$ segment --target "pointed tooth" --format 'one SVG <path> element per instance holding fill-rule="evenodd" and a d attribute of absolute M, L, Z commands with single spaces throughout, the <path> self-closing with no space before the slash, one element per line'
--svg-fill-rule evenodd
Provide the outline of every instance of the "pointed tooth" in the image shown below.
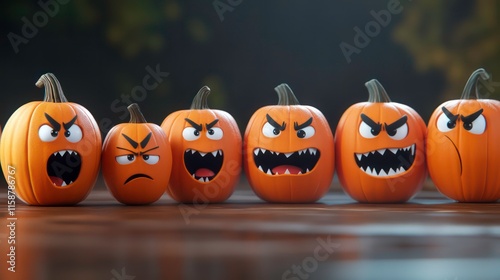
<path fill-rule="evenodd" d="M 187 153 L 192 150 L 190 149 L 186 149 L 185 153 L 186 152 Z"/>
<path fill-rule="evenodd" d="M 209 180 L 209 178 L 208 177 L 204 177 L 205 182 L 208 182 Z"/>
<path fill-rule="evenodd" d="M 71 182 L 67 185 L 71 185 L 73 182 L 74 181 L 69 181 Z"/>
<path fill-rule="evenodd" d="M 301 172 L 300 170 L 297 174 L 299 175 L 303 173 Z"/>
<path fill-rule="evenodd" d="M 67 186 L 66 182 L 63 180 L 61 187 L 62 185 L 62 187 Z"/>
<path fill-rule="evenodd" d="M 375 168 L 372 168 L 371 173 L 373 176 L 378 176 L 378 175 Z"/>
<path fill-rule="evenodd" d="M 204 182 L 203 177 L 200 177 L 198 180 L 198 181 L 203 182 Z"/>
<path fill-rule="evenodd" d="M 363 154 L 366 158 L 369 154 L 369 152 L 365 153 Z"/>
<path fill-rule="evenodd" d="M 193 155 L 196 151 L 195 150 L 191 150 L 191 152 Z"/>
<path fill-rule="evenodd" d="M 192 177 L 195 178 L 195 174 L 193 172 Z"/>
<path fill-rule="evenodd" d="M 290 174 L 289 170 L 287 168 L 284 174 Z"/>
<path fill-rule="evenodd" d="M 275 152 L 274 151 L 270 151 L 270 153 L 274 155 Z"/>
<path fill-rule="evenodd" d="M 260 171 L 264 172 L 262 166 L 259 165 L 258 168 Z"/>
<path fill-rule="evenodd" d="M 307 167 L 306 169 L 306 173 L 310 172 L 310 171 Z"/>
<path fill-rule="evenodd" d="M 397 148 L 393 148 L 389 149 L 393 154 L 396 154 L 398 150 Z"/>
<path fill-rule="evenodd" d="M 411 154 L 414 155 L 415 155 L 415 145 L 414 143 L 411 147 Z"/>
<path fill-rule="evenodd" d="M 311 155 L 315 155 L 317 150 L 314 148 L 308 148 L 309 152 Z"/>
<path fill-rule="evenodd" d="M 264 153 L 268 150 L 261 148 L 260 148 L 261 153 L 265 154 Z"/>
<path fill-rule="evenodd" d="M 390 168 L 388 174 L 386 175 L 391 176 L 396 174 L 396 171 L 394 169 Z"/>
<path fill-rule="evenodd" d="M 62 150 L 58 152 L 60 156 L 63 156 L 64 155 L 66 151 L 64 150 Z"/>
<path fill-rule="evenodd" d="M 383 170 L 385 169 L 381 169 L 379 175 L 380 176 L 388 176 L 388 174 Z"/>
<path fill-rule="evenodd" d="M 58 153 L 59 152 L 56 152 L 52 155 L 56 156 Z"/>
<path fill-rule="evenodd" d="M 369 153 L 373 154 L 377 151 L 372 151 Z"/>
<path fill-rule="evenodd" d="M 203 157 L 208 153 L 200 152 L 198 153 Z"/>
<path fill-rule="evenodd" d="M 368 166 L 365 171 L 366 173 L 371 174 L 371 168 Z"/>
<path fill-rule="evenodd" d="M 257 156 L 259 152 L 259 149 L 255 149 L 253 153 L 256 155 L 254 156 Z"/>
<path fill-rule="evenodd" d="M 275 152 L 277 156 L 278 154 L 279 156 L 280 152 L 276 152 Z"/>
<path fill-rule="evenodd" d="M 358 160 L 361 161 L 362 154 L 355 154 Z"/>
<path fill-rule="evenodd" d="M 285 153 L 285 155 L 288 159 L 293 153 Z"/>
<path fill-rule="evenodd" d="M 268 169 L 266 173 L 266 174 L 271 175 L 273 175 L 270 169 Z"/>
<path fill-rule="evenodd" d="M 218 150 L 211 152 L 214 157 L 216 157 L 218 153 Z"/>
<path fill-rule="evenodd" d="M 386 149 L 380 149 L 376 151 L 382 155 L 384 155 L 386 151 Z"/>

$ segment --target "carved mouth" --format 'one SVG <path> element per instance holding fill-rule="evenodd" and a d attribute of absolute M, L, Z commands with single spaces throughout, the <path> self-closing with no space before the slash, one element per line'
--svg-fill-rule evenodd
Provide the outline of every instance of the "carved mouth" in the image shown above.
<path fill-rule="evenodd" d="M 46 169 L 47 169 L 47 173 L 51 181 L 55 186 L 64 187 L 72 184 L 78 177 L 80 172 L 81 166 L 81 158 L 79 154 L 75 151 L 71 150 L 60 150 L 51 155 L 48 159 Z"/>
<path fill-rule="evenodd" d="M 126 184 L 131 181 L 138 178 L 147 178 L 153 180 L 153 178 L 148 175 L 144 174 L 142 174 L 138 173 L 140 174 L 135 174 L 126 179 L 127 180 L 123 183 Z"/>
<path fill-rule="evenodd" d="M 374 150 L 366 153 L 355 153 L 354 158 L 359 168 L 364 172 L 372 176 L 381 177 L 393 176 L 401 174 L 407 171 L 412 165 L 414 161 L 416 148 L 416 144 L 414 144 L 404 148 L 391 148 Z"/>
<path fill-rule="evenodd" d="M 202 152 L 192 149 L 187 149 L 184 154 L 184 163 L 187 170 L 192 177 L 197 180 L 201 182 L 208 182 L 215 178 L 219 172 L 222 166 L 223 162 L 223 154 L 222 150 L 218 150 L 210 152 Z"/>
<path fill-rule="evenodd" d="M 259 170 L 269 175 L 281 175 L 285 174 L 298 175 L 305 174 L 311 171 L 315 166 L 320 157 L 320 151 L 315 148 L 308 148 L 298 151 L 285 153 L 268 150 L 261 148 L 257 148 L 253 151 L 254 155 L 254 162 Z"/>

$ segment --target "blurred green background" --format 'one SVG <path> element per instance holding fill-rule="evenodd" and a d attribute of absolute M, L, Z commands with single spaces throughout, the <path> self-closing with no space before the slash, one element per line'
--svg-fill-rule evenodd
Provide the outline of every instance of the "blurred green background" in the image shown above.
<path fill-rule="evenodd" d="M 350 105 L 368 99 L 364 83 L 373 78 L 378 78 L 394 101 L 411 105 L 427 121 L 433 109 L 445 100 L 459 97 L 469 75 L 480 66 L 492 74 L 493 82 L 482 90 L 483 97 L 498 99 L 500 90 L 500 3 L 496 1 L 434 1 L 430 0 L 412 1 L 377 0 L 351 1 L 300 1 L 296 0 L 258 1 L 235 0 L 195 1 L 168 0 L 152 1 L 42 0 L 56 5 L 48 9 L 54 12 L 50 16 L 37 1 L 16 0 L 0 3 L 1 26 L 0 59 L 2 94 L 0 121 L 2 127 L 15 109 L 27 102 L 42 99 L 45 92 L 34 85 L 41 74 L 51 71 L 57 76 L 69 100 L 84 105 L 92 112 L 105 134 L 112 125 L 128 120 L 128 116 L 119 108 L 126 105 L 121 96 L 138 102 L 149 122 L 160 123 L 172 111 L 188 108 L 194 95 L 204 84 L 212 88 L 209 105 L 229 112 L 235 117 L 242 131 L 253 112 L 261 106 L 277 103 L 277 97 L 273 89 L 278 83 L 287 82 L 302 103 L 314 106 L 323 111 L 334 130 L 341 115 Z M 148 67 L 170 73 L 142 100 L 135 100 L 131 94 L 134 87 L 142 85 Z M 346 59 L 340 47 L 342 41 L 355 47 L 356 29 L 372 28 L 368 44 Z M 373 14 L 388 9 L 388 5 L 397 5 L 399 11 L 377 27 Z M 27 36 L 22 35 L 27 21 L 38 29 Z"/>

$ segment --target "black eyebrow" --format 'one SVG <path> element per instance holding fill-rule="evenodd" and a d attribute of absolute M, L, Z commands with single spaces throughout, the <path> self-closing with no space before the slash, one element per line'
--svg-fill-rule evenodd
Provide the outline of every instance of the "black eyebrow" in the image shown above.
<path fill-rule="evenodd" d="M 148 143 L 152 135 L 151 131 L 140 143 L 141 148 L 145 148 L 145 147 Z"/>
<path fill-rule="evenodd" d="M 474 113 L 467 116 L 465 116 L 461 115 L 461 120 L 465 123 L 471 123 L 475 120 L 482 114 L 483 110 L 482 107 L 481 109 Z"/>
<path fill-rule="evenodd" d="M 138 153 L 128 149 L 120 147 L 117 147 L 117 149 L 124 150 L 130 152 L 130 153 L 135 155 L 138 156 L 139 154 Z"/>
<path fill-rule="evenodd" d="M 193 127 L 197 130 L 200 131 L 202 130 L 202 124 L 198 124 L 188 118 L 185 118 L 186 121 Z"/>
<path fill-rule="evenodd" d="M 70 129 L 71 127 L 75 122 L 77 118 L 77 115 L 75 115 L 75 116 L 70 122 L 66 123 L 63 122 L 64 129 L 66 130 L 66 131 Z"/>
<path fill-rule="evenodd" d="M 380 123 L 377 123 L 370 118 L 366 115 L 363 113 L 362 112 L 360 116 L 363 122 L 364 122 L 373 129 L 377 131 L 380 131 L 382 126 Z"/>
<path fill-rule="evenodd" d="M 443 113 L 447 116 L 450 121 L 455 122 L 456 122 L 457 119 L 459 115 L 457 114 L 458 115 L 453 115 L 448 109 L 443 106 L 442 109 Z"/>
<path fill-rule="evenodd" d="M 302 124 L 298 124 L 298 122 L 294 122 L 294 128 L 296 131 L 304 128 L 312 124 L 313 119 L 311 116 L 309 119 Z"/>
<path fill-rule="evenodd" d="M 269 123 L 275 128 L 281 130 L 279 131 L 284 131 L 286 127 L 286 123 L 284 122 L 280 125 L 273 119 L 272 118 L 269 114 L 266 114 L 266 118 Z"/>
<path fill-rule="evenodd" d="M 56 120 L 52 118 L 49 114 L 45 113 L 45 117 L 46 117 L 48 121 L 51 125 L 55 131 L 60 131 L 61 127 L 61 126 Z"/>
<path fill-rule="evenodd" d="M 122 133 L 122 136 L 129 142 L 131 146 L 135 149 L 138 147 L 138 143 L 133 140 L 128 136 Z"/>
<path fill-rule="evenodd" d="M 390 124 L 385 124 L 385 127 L 386 131 L 393 131 L 397 129 L 403 125 L 407 122 L 407 118 L 408 118 L 405 114 L 404 116 L 394 122 Z"/>
<path fill-rule="evenodd" d="M 155 146 L 157 147 L 154 147 L 145 151 L 141 152 L 140 153 L 141 156 L 151 151 L 159 148 L 159 146 Z"/>
<path fill-rule="evenodd" d="M 216 119 L 210 123 L 206 124 L 206 129 L 208 130 L 212 128 L 219 120 L 220 119 Z"/>

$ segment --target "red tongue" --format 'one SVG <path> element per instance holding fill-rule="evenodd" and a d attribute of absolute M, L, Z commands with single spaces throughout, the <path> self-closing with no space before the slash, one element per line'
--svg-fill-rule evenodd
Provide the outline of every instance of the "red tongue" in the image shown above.
<path fill-rule="evenodd" d="M 288 168 L 288 172 L 291 174 L 297 174 L 302 171 L 299 167 L 291 165 L 281 165 L 272 169 L 272 173 L 275 174 L 285 174 L 285 173 Z"/>
<path fill-rule="evenodd" d="M 54 185 L 55 184 L 57 186 L 61 186 L 63 184 L 63 180 L 61 178 L 53 176 L 50 176 L 50 178 Z"/>
<path fill-rule="evenodd" d="M 196 169 L 195 176 L 200 177 L 211 177 L 215 175 L 214 172 L 206 168 L 201 168 L 197 170 Z"/>

